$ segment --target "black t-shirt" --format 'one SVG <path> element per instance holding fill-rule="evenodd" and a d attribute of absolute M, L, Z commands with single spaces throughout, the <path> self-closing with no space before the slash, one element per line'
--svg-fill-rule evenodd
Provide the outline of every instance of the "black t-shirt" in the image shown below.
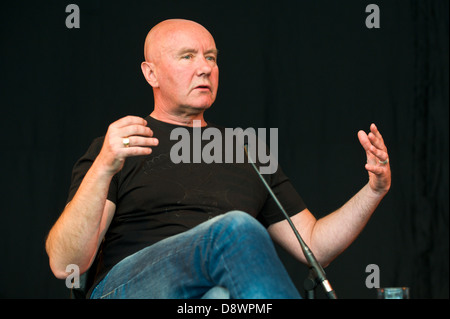
<path fill-rule="evenodd" d="M 170 156 L 171 147 L 179 140 L 170 140 L 170 134 L 173 129 L 181 127 L 192 133 L 192 128 L 170 124 L 156 120 L 150 116 L 145 119 L 159 141 L 159 146 L 153 147 L 151 155 L 131 157 L 126 159 L 123 169 L 114 176 L 111 182 L 107 198 L 116 204 L 116 212 L 105 236 L 101 251 L 102 256 L 97 273 L 97 282 L 116 264 L 124 258 L 165 238 L 184 232 L 213 217 L 234 210 L 241 210 L 255 217 L 266 227 L 284 218 L 250 163 L 182 163 L 174 164 Z M 292 216 L 307 207 L 279 166 L 275 173 L 264 176 L 288 214 Z M 74 166 L 67 203 L 72 200 L 82 180 L 100 151 L 105 137 L 101 137 L 94 140 L 85 155 L 80 158 Z M 224 128 L 209 124 L 201 130 L 214 126 L 223 132 Z"/>

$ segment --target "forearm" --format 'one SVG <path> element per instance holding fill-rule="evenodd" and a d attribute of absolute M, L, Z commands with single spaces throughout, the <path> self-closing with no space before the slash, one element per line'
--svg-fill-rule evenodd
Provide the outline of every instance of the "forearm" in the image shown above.
<path fill-rule="evenodd" d="M 350 245 L 357 237 L 361 232 L 367 223 L 382 199 L 386 193 L 377 193 L 373 191 L 371 187 L 367 184 L 343 206 L 332 213 L 318 220 L 312 229 L 310 240 L 310 247 L 323 265 L 327 265 Z"/>
<path fill-rule="evenodd" d="M 49 233 L 46 243 L 46 249 L 50 259 L 50 266 L 55 275 L 59 278 L 63 278 L 67 275 L 65 269 L 68 264 L 75 264 L 79 266 L 81 272 L 87 270 L 96 254 L 99 244 L 113 217 L 115 210 L 115 205 L 107 200 L 107 196 L 112 177 L 121 170 L 127 157 L 133 156 L 150 155 L 152 146 L 158 145 L 158 139 L 152 138 L 153 133 L 143 118 L 132 116 L 127 116 L 111 124 L 105 136 L 102 148 L 83 180 L 76 194 L 72 200 L 66 207 L 62 214 Z M 124 145 L 124 137 L 128 138 L 128 144 Z"/>
<path fill-rule="evenodd" d="M 376 126 L 372 124 L 370 128 L 371 132 L 367 135 L 364 131 L 358 131 L 358 139 L 366 152 L 367 160 L 365 166 L 369 176 L 369 182 L 342 207 L 330 214 L 318 220 L 314 216 L 309 210 L 305 209 L 292 217 L 291 219 L 302 237 L 321 264 L 326 266 L 349 246 L 361 232 L 384 196 L 389 191 L 391 183 L 391 174 L 387 150 L 382 137 Z M 281 221 L 270 226 L 268 230 L 273 239 L 301 261 L 306 263 L 305 257 L 287 221 Z"/>
<path fill-rule="evenodd" d="M 92 166 L 85 176 L 76 194 L 72 200 L 65 208 L 60 217 L 52 228 L 48 236 L 46 243 L 46 249 L 49 257 L 52 270 L 57 277 L 64 277 L 65 273 L 65 269 L 68 264 L 77 264 L 82 270 L 88 266 L 96 251 L 98 246 L 102 217 L 112 176 L 100 167 L 96 160 Z"/>

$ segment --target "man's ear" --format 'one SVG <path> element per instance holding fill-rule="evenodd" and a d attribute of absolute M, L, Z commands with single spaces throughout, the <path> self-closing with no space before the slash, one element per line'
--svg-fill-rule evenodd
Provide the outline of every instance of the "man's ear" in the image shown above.
<path fill-rule="evenodd" d="M 144 61 L 144 62 L 141 63 L 141 69 L 145 78 L 150 85 L 155 88 L 155 87 L 159 87 L 159 85 L 155 71 L 155 66 L 153 63 Z"/>

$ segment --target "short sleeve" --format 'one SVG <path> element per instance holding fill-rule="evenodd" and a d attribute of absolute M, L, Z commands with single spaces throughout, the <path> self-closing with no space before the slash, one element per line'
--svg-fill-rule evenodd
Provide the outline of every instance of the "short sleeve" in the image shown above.
<path fill-rule="evenodd" d="M 86 152 L 75 164 L 72 171 L 71 186 L 70 184 L 69 192 L 66 202 L 67 204 L 73 199 L 87 172 L 88 172 L 97 156 L 99 154 L 103 144 L 104 137 L 99 137 L 94 140 Z M 117 190 L 117 179 L 115 175 L 111 182 L 107 198 L 116 204 Z"/>
<path fill-rule="evenodd" d="M 287 213 L 290 217 L 298 213 L 307 208 L 303 200 L 293 186 L 291 182 L 279 166 L 277 170 L 274 174 L 270 175 L 268 182 L 272 190 Z M 273 198 L 272 198 L 269 193 L 268 198 L 261 211 L 258 218 L 265 227 L 285 219 L 284 215 Z"/>

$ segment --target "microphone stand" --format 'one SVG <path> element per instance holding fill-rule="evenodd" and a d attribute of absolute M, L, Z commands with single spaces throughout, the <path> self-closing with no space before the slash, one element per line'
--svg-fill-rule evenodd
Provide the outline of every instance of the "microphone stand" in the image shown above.
<path fill-rule="evenodd" d="M 248 153 L 247 147 L 246 143 L 244 146 L 245 152 L 250 162 L 277 205 L 279 207 L 292 229 L 299 242 L 305 257 L 310 267 L 309 277 L 304 281 L 304 287 L 306 291 L 308 299 L 314 299 L 314 290 L 317 284 L 321 284 L 326 294 L 329 299 L 337 299 L 336 293 L 331 286 L 327 278 L 323 268 L 318 262 L 313 253 L 301 237 L 289 216 L 286 212 L 276 196 L 258 169 Z"/>

